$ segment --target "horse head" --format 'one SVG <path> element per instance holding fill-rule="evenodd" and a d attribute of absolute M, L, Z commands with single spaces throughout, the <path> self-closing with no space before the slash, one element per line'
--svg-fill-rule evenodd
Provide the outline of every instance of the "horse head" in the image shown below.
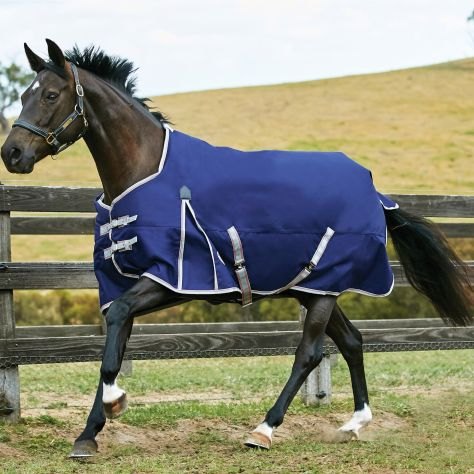
<path fill-rule="evenodd" d="M 35 163 L 47 156 L 56 154 L 82 137 L 88 127 L 83 111 L 83 90 L 80 84 L 76 66 L 66 61 L 63 53 L 59 46 L 47 38 L 49 61 L 44 60 L 33 52 L 25 42 L 25 52 L 31 68 L 37 75 L 32 83 L 21 96 L 22 108 L 19 118 L 14 124 L 1 150 L 1 156 L 8 170 L 14 173 L 29 173 L 33 170 Z"/>

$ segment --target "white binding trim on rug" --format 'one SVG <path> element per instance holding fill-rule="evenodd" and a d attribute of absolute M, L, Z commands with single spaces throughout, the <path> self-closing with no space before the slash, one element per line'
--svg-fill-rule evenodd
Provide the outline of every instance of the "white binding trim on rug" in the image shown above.
<path fill-rule="evenodd" d="M 180 294 L 197 294 L 202 295 L 209 294 L 216 294 L 236 292 L 241 293 L 241 289 L 237 287 L 223 288 L 216 290 L 179 290 L 164 280 L 154 275 L 147 272 L 144 272 L 140 277 L 146 277 L 161 284 L 171 290 Z M 291 290 L 320 295 L 329 295 L 338 296 L 347 292 L 353 292 L 362 294 L 367 296 L 378 297 L 383 297 L 387 296 L 392 292 L 394 285 L 394 278 L 393 276 L 391 286 L 388 292 L 383 294 L 376 294 L 357 289 L 350 288 L 340 292 L 334 292 L 295 286 Z M 252 293 L 265 296 L 268 296 L 276 292 L 274 290 L 270 291 L 252 290 Z"/>
<path fill-rule="evenodd" d="M 385 210 L 392 210 L 399 209 L 399 207 L 398 203 L 395 203 L 395 206 L 391 207 L 386 206 L 382 201 L 382 200 L 379 199 L 380 202 Z"/>
<path fill-rule="evenodd" d="M 116 262 L 114 254 L 113 254 L 111 258 L 114 266 L 118 273 L 122 275 L 123 276 L 130 278 L 139 279 L 140 277 L 140 275 L 129 273 L 123 272 L 117 262 Z"/>
<path fill-rule="evenodd" d="M 220 294 L 231 293 L 236 292 L 241 293 L 240 288 L 234 287 L 212 290 L 189 290 L 183 289 L 179 290 L 172 285 L 158 277 L 148 272 L 144 272 L 140 277 L 146 277 L 156 282 L 177 293 L 181 294 L 194 295 L 192 294 L 199 295 L 205 295 Z"/>
<path fill-rule="evenodd" d="M 103 208 L 108 211 L 111 209 L 109 205 L 108 205 L 103 202 L 104 194 L 103 192 L 99 198 L 98 197 L 97 203 Z"/>
<path fill-rule="evenodd" d="M 236 292 L 241 293 L 241 289 L 237 287 L 223 288 L 216 290 L 179 290 L 172 285 L 158 277 L 147 272 L 145 272 L 138 277 L 145 277 L 160 284 L 174 292 L 179 294 L 192 295 L 202 295 L 223 294 Z M 376 294 L 357 289 L 350 288 L 340 292 L 335 292 L 311 289 L 295 286 L 290 290 L 319 295 L 325 295 L 338 296 L 347 292 L 351 292 L 373 297 L 386 297 L 393 291 L 395 280 L 393 275 L 392 277 L 392 283 L 388 292 L 383 294 Z M 252 293 L 264 296 L 268 296 L 275 293 L 275 291 L 270 292 L 266 291 L 252 290 Z M 106 303 L 100 307 L 101 312 L 108 308 L 115 300 L 109 301 L 111 302 Z"/>
<path fill-rule="evenodd" d="M 183 268 L 184 252 L 186 236 L 186 207 L 188 208 L 195 223 L 198 229 L 205 237 L 209 250 L 212 261 L 213 269 L 214 287 L 214 291 L 218 290 L 218 283 L 215 259 L 213 249 L 209 238 L 197 219 L 194 210 L 191 205 L 189 199 L 182 199 L 181 210 L 181 223 L 180 242 L 178 258 L 178 280 L 177 289 L 182 291 L 183 277 Z"/>
<path fill-rule="evenodd" d="M 199 223 L 196 217 L 194 210 L 191 205 L 189 200 L 184 200 L 191 213 L 196 225 L 201 232 L 204 236 L 208 245 L 212 260 L 213 267 L 214 285 L 214 291 L 218 290 L 218 284 L 216 268 L 215 260 L 212 246 L 210 240 L 202 227 Z"/>
<path fill-rule="evenodd" d="M 110 212 L 115 204 L 125 196 L 135 189 L 150 181 L 160 174 L 164 166 L 167 156 L 169 141 L 169 137 L 173 130 L 164 124 L 165 135 L 162 153 L 159 164 L 158 171 L 138 181 L 123 191 L 123 192 L 113 199 L 110 205 L 103 203 L 104 193 L 101 195 L 97 201 L 99 205 Z"/>
<path fill-rule="evenodd" d="M 103 314 L 105 310 L 109 308 L 114 301 L 115 300 L 111 301 L 101 306 L 100 305 L 100 310 L 102 314 Z"/>
<path fill-rule="evenodd" d="M 184 246 L 185 245 L 186 227 L 185 223 L 186 221 L 186 200 L 183 199 L 181 202 L 181 225 L 180 242 L 178 258 L 178 280 L 177 287 L 180 291 L 182 289 L 183 273 Z"/>
<path fill-rule="evenodd" d="M 114 267 L 115 268 L 117 272 L 123 276 L 130 278 L 137 279 L 139 278 L 139 275 L 134 274 L 130 274 L 122 271 L 115 259 L 114 253 L 112 253 L 111 257 Z M 110 229 L 108 233 L 109 241 L 113 244 L 115 243 L 114 242 L 112 238 L 112 229 Z"/>

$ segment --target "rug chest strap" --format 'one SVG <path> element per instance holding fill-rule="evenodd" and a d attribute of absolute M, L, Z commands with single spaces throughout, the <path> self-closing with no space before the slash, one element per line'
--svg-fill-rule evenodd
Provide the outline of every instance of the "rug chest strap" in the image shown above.
<path fill-rule="evenodd" d="M 233 225 L 227 231 L 232 244 L 234 256 L 234 267 L 237 278 L 242 294 L 242 306 L 244 307 L 252 304 L 252 292 L 245 263 L 242 244 L 237 231 Z"/>

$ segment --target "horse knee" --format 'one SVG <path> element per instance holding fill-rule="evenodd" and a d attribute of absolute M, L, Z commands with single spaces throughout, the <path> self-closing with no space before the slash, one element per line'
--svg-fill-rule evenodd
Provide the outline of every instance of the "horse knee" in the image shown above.
<path fill-rule="evenodd" d="M 322 349 L 318 348 L 314 348 L 310 351 L 301 350 L 296 353 L 295 363 L 295 367 L 301 370 L 305 373 L 310 372 L 320 363 L 324 355 Z"/>
<path fill-rule="evenodd" d="M 106 314 L 105 318 L 107 326 L 108 327 L 116 326 L 121 327 L 129 319 L 130 315 L 130 309 L 128 304 L 124 301 L 119 298 L 112 303 Z"/>

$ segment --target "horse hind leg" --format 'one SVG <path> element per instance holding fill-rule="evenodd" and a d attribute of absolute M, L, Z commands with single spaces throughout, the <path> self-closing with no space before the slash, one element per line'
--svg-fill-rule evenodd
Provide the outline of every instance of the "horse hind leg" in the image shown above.
<path fill-rule="evenodd" d="M 271 447 L 273 431 L 282 423 L 288 407 L 311 371 L 319 364 L 323 356 L 323 345 L 326 327 L 337 298 L 330 296 L 306 296 L 303 302 L 308 311 L 305 320 L 302 339 L 296 351 L 295 358 L 290 377 L 273 407 L 267 413 L 265 419 L 250 435 L 244 444 L 249 447 L 267 449 Z"/>
<path fill-rule="evenodd" d="M 326 333 L 335 343 L 347 363 L 349 368 L 354 400 L 354 412 L 352 417 L 349 421 L 339 428 L 339 432 L 342 436 L 341 441 L 359 437 L 359 431 L 371 422 L 372 416 L 371 410 L 369 406 L 369 402 L 367 386 L 364 367 L 362 341 L 362 337 L 360 332 L 348 319 L 344 314 L 340 307 L 336 305 L 326 328 Z"/>

